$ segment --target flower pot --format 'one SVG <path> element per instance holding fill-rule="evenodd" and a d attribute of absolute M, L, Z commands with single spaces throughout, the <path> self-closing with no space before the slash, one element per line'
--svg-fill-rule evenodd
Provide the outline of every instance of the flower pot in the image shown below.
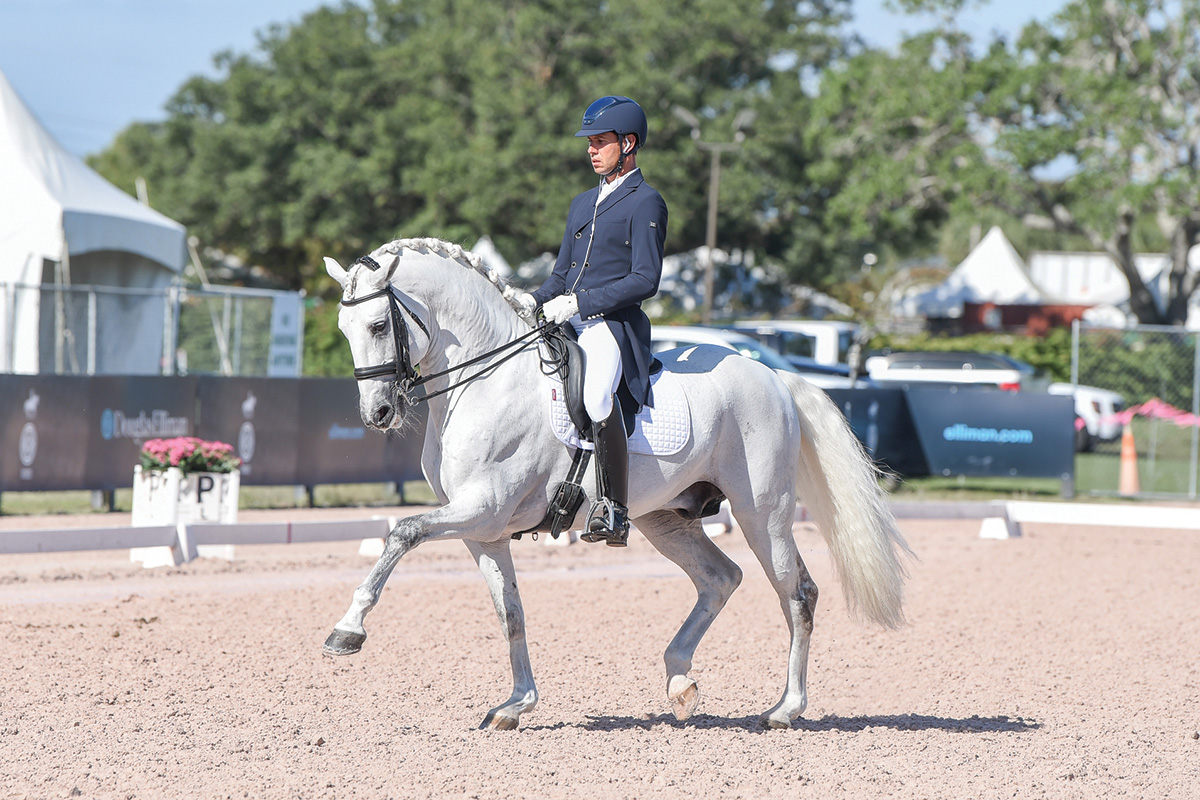
<path fill-rule="evenodd" d="M 144 470 L 139 464 L 134 470 L 132 526 L 172 525 L 195 523 L 231 524 L 237 521 L 238 497 L 240 486 L 240 473 L 236 471 L 227 473 L 193 472 L 185 474 L 177 467 L 163 470 Z"/>

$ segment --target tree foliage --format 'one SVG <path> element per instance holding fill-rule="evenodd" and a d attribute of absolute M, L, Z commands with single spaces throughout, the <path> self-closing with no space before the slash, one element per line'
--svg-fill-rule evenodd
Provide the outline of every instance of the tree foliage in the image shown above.
<path fill-rule="evenodd" d="M 720 244 L 778 257 L 789 255 L 791 231 L 768 222 L 796 169 L 777 170 L 779 158 L 791 157 L 803 79 L 838 55 L 847 0 L 818 0 L 801 4 L 735 0 L 687 0 L 669 5 L 628 0 L 375 0 L 371 4 L 321 8 L 294 26 L 264 32 L 254 53 L 219 55 L 220 78 L 193 77 L 171 98 L 164 123 L 131 125 L 94 163 L 110 180 L 131 188 L 137 175 L 147 177 L 156 207 L 187 225 L 205 243 L 243 256 L 313 290 L 323 289 L 320 256 L 352 257 L 396 236 L 433 235 L 470 245 L 487 233 L 510 259 L 520 260 L 557 247 L 569 199 L 594 181 L 582 141 L 572 136 L 585 106 L 602 94 L 627 94 L 642 102 L 650 118 L 649 140 L 639 162 L 672 209 L 668 248 L 683 250 L 703 242 L 709 162 L 673 109 L 684 108 L 701 118 L 704 138 L 732 140 L 731 120 L 744 108 L 759 111 L 765 127 L 752 131 L 744 156 L 727 158 L 722 183 Z"/>
<path fill-rule="evenodd" d="M 962 108 L 965 54 L 963 41 L 928 33 L 906 40 L 896 53 L 869 49 L 826 71 L 803 133 L 813 159 L 802 185 L 819 198 L 821 249 L 827 260 L 846 259 L 845 267 L 858 267 L 866 253 L 910 254 L 930 247 L 961 191 L 955 181 L 956 165 L 978 159 L 979 149 Z"/>
<path fill-rule="evenodd" d="M 1079 236 L 1112 258 L 1130 282 L 1132 310 L 1142 322 L 1178 324 L 1186 320 L 1188 300 L 1197 289 L 1197 274 L 1187 269 L 1187 255 L 1200 233 L 1197 169 L 1200 147 L 1200 3 L 1195 0 L 1073 0 L 1049 24 L 1031 23 L 1013 45 L 1000 40 L 967 63 L 963 116 L 971 122 L 983 157 L 962 164 L 955 174 L 965 198 L 1021 216 L 1038 214 L 1061 233 Z M 1144 220 L 1156 224 L 1159 242 L 1166 243 L 1173 263 L 1161 306 L 1135 265 L 1134 253 L 1147 242 L 1138 234 L 1149 229 Z M 957 70 L 945 78 L 948 86 L 960 85 Z"/>
<path fill-rule="evenodd" d="M 1051 22 L 1030 24 L 1016 41 L 972 42 L 954 22 L 975 0 L 892 0 L 895 8 L 942 15 L 943 27 L 908 38 L 895 52 L 869 49 L 844 34 L 850 0 L 772 3 L 755 0 L 688 0 L 667 4 L 622 0 L 343 0 L 343 5 L 318 9 L 294 26 L 267 29 L 253 52 L 218 55 L 219 78 L 194 77 L 172 97 L 163 123 L 131 125 L 93 164 L 131 193 L 138 175 L 147 178 L 154 206 L 187 225 L 203 242 L 267 267 L 295 287 L 327 293 L 320 256 L 350 259 L 395 236 L 431 235 L 471 245 L 486 233 L 513 262 L 556 249 L 569 199 L 592 182 L 582 142 L 573 137 L 582 108 L 600 94 L 626 94 L 640 100 L 651 118 L 649 140 L 638 161 L 670 206 L 669 252 L 688 250 L 704 242 L 710 157 L 702 144 L 732 144 L 735 120 L 755 116 L 739 146 L 723 154 L 717 240 L 721 248 L 751 251 L 760 262 L 783 267 L 791 279 L 825 288 L 857 271 L 869 251 L 889 260 L 925 253 L 956 235 L 953 256 L 964 246 L 961 232 L 988 214 L 1046 220 L 1058 241 L 1106 251 L 1130 280 L 1133 310 L 1145 322 L 1181 323 L 1198 282 L 1186 258 L 1200 233 L 1197 163 L 1200 154 L 1200 0 L 1071 0 Z M 1134 267 L 1133 253 L 1165 248 L 1174 260 L 1163 304 Z M 1047 246 L 1043 233 L 1013 236 Z"/>

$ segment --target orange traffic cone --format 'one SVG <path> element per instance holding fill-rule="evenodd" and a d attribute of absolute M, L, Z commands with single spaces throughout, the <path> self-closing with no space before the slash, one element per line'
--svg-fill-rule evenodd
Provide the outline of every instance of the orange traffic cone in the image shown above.
<path fill-rule="evenodd" d="M 1127 423 L 1123 429 L 1121 441 L 1119 482 L 1118 490 L 1120 495 L 1128 496 L 1137 495 L 1140 491 L 1136 448 L 1131 426 Z"/>

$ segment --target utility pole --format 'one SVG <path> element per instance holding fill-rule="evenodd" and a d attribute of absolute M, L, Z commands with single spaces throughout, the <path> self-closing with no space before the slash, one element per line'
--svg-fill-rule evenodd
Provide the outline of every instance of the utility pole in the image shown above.
<path fill-rule="evenodd" d="M 712 318 L 715 267 L 713 257 L 716 244 L 716 235 L 721 165 L 721 153 L 740 150 L 745 137 L 743 129 L 752 123 L 756 115 L 752 110 L 744 109 L 735 116 L 733 123 L 734 141 L 730 143 L 706 142 L 701 139 L 700 120 L 695 114 L 675 104 L 672 110 L 675 116 L 691 127 L 691 137 L 699 150 L 710 152 L 710 169 L 705 240 L 705 284 L 702 311 L 702 323 L 709 324 Z"/>

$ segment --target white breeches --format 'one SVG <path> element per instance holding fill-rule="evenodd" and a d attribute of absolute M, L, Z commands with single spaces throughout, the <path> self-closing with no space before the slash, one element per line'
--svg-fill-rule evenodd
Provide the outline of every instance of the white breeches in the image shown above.
<path fill-rule="evenodd" d="M 622 370 L 620 348 L 604 319 L 583 320 L 577 315 L 568 320 L 578 335 L 578 342 L 585 354 L 584 386 L 583 391 L 585 408 L 591 420 L 599 422 L 607 419 L 613 408 L 613 398 L 619 384 Z"/>

